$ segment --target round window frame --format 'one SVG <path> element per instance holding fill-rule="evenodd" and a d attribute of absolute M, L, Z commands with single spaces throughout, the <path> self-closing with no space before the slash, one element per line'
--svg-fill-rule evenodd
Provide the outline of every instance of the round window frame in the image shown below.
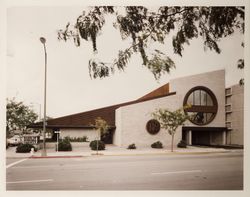
<path fill-rule="evenodd" d="M 146 125 L 146 129 L 149 134 L 154 135 L 158 134 L 159 133 L 161 128 L 160 123 L 158 120 L 154 119 L 150 119 L 147 123 Z M 150 130 L 149 124 L 153 123 L 152 122 L 156 124 L 157 124 L 157 126 L 155 130 L 155 131 Z"/>
<path fill-rule="evenodd" d="M 199 123 L 189 118 L 189 121 L 196 125 L 206 125 L 212 122 L 216 116 L 218 112 L 218 102 L 216 97 L 214 93 L 208 88 L 204 86 L 198 86 L 191 88 L 186 94 L 183 101 L 183 106 L 186 106 L 188 104 L 187 101 L 189 97 L 194 91 L 198 90 L 202 90 L 206 92 L 211 98 L 213 103 L 214 112 L 213 113 L 212 111 L 212 115 L 208 121 L 204 123 Z M 188 111 L 189 113 L 190 108 L 186 108 L 188 109 L 184 109 L 185 114 L 187 115 Z M 201 108 L 204 106 L 198 106 Z M 211 112 L 207 112 L 207 113 L 211 113 Z M 208 107 L 206 106 L 205 106 L 203 107 Z M 197 111 L 195 112 L 200 112 L 198 111 Z M 193 112 L 192 110 L 191 112 Z"/>

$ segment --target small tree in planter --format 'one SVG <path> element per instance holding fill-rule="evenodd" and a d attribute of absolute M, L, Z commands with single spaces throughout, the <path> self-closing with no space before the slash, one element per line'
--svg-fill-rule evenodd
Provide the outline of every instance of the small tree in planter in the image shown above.
<path fill-rule="evenodd" d="M 96 144 L 97 146 L 96 151 L 97 149 L 97 153 L 98 155 L 99 146 L 98 148 L 99 144 L 99 139 L 100 139 L 102 134 L 104 134 L 108 132 L 109 126 L 107 122 L 103 119 L 101 117 L 97 117 L 95 120 L 95 124 L 93 126 L 97 129 L 98 135 L 97 143 Z"/>
<path fill-rule="evenodd" d="M 185 115 L 184 109 L 188 108 L 191 106 L 186 106 L 173 111 L 171 111 L 167 109 L 157 109 L 153 114 L 152 112 L 153 117 L 159 121 L 161 126 L 161 128 L 166 129 L 171 136 L 172 137 L 171 142 L 171 152 L 173 152 L 173 148 L 174 136 L 178 127 L 182 125 L 184 125 L 184 123 L 189 117 L 186 113 Z"/>

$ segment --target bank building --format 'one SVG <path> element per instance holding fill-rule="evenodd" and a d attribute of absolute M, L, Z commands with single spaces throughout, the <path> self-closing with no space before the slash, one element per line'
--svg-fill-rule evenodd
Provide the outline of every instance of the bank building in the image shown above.
<path fill-rule="evenodd" d="M 174 142 L 175 146 L 181 140 L 185 140 L 188 145 L 203 145 L 207 146 L 216 145 L 238 145 L 243 146 L 244 108 L 244 87 L 237 84 L 230 87 L 225 87 L 225 70 L 215 70 L 217 71 L 208 72 L 195 75 L 178 78 L 171 80 L 166 84 L 156 89 L 136 100 L 79 113 L 48 120 L 46 128 L 51 134 L 51 138 L 55 138 L 56 131 L 60 131 L 60 139 L 68 136 L 73 138 L 87 136 L 89 142 L 97 138 L 97 132 L 92 126 L 96 118 L 100 117 L 106 121 L 110 127 L 108 134 L 102 136 L 101 139 L 108 144 L 113 144 L 122 147 L 126 147 L 130 144 L 135 143 L 137 147 L 150 147 L 151 144 L 157 141 L 161 141 L 164 146 L 170 146 L 171 142 L 171 137 L 168 132 L 161 128 L 159 122 L 153 119 L 151 114 L 157 109 L 162 108 L 166 108 L 170 110 L 174 110 L 191 103 L 191 107 L 185 110 L 185 113 L 190 114 L 192 118 L 186 121 L 184 126 L 180 126 L 176 132 Z M 42 128 L 42 123 L 36 123 L 30 127 L 37 128 Z"/>

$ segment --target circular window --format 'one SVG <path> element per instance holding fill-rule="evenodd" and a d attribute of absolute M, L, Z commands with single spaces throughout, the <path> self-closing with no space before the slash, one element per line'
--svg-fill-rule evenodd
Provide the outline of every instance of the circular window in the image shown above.
<path fill-rule="evenodd" d="M 205 125 L 211 122 L 215 117 L 217 113 L 218 107 L 217 99 L 216 98 L 213 92 L 209 89 L 205 87 L 201 86 L 197 86 L 188 91 L 184 99 L 183 105 L 185 106 L 189 104 L 192 107 L 185 109 L 185 113 L 191 116 L 189 120 L 193 123 L 197 125 Z"/>
<path fill-rule="evenodd" d="M 146 125 L 146 128 L 149 133 L 153 135 L 157 134 L 160 130 L 160 124 L 157 120 L 153 119 L 152 119 L 148 121 Z"/>

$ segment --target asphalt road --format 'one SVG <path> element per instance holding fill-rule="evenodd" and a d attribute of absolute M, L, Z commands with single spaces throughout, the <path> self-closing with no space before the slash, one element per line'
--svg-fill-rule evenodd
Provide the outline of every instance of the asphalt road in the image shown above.
<path fill-rule="evenodd" d="M 16 161 L 7 161 L 8 165 L 6 171 L 7 175 L 6 186 L 6 190 L 243 190 L 243 157 L 242 153 L 217 153 L 215 154 L 177 155 L 124 156 L 97 156 L 77 158 L 29 159 Z"/>

